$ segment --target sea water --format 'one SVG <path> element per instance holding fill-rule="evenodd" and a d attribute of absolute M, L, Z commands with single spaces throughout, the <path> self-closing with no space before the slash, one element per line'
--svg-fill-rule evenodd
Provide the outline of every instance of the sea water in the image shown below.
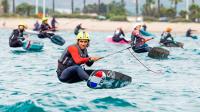
<path fill-rule="evenodd" d="M 0 101 L 0 112 L 80 112 L 158 112 L 200 112 L 200 50 L 200 40 L 194 40 L 181 36 L 177 36 L 176 40 L 184 43 L 184 49 L 180 48 L 165 48 L 170 51 L 170 55 L 168 59 L 164 60 L 150 59 L 152 58 L 147 57 L 147 53 L 139 54 L 134 54 L 139 60 L 152 70 L 162 72 L 161 74 L 148 71 L 130 54 L 128 50 L 105 58 L 95 63 L 92 67 L 86 69 L 105 69 L 117 71 L 123 73 L 132 77 L 132 83 L 126 87 L 115 89 L 91 89 L 87 87 L 86 82 L 82 82 L 73 84 L 62 83 L 58 80 L 56 75 L 57 61 L 64 49 L 69 45 L 76 43 L 74 32 L 67 32 L 65 31 L 61 32 L 61 36 L 66 40 L 66 44 L 63 46 L 54 45 L 49 39 L 39 39 L 33 35 L 29 38 L 44 42 L 44 49 L 39 52 L 32 52 L 26 51 L 20 48 L 9 48 L 8 39 L 12 30 L 8 29 L 1 29 L 0 32 Z M 129 46 L 129 45 L 112 44 L 105 41 L 106 37 L 113 34 L 112 32 L 108 33 L 98 32 L 91 32 L 90 35 L 91 41 L 88 50 L 90 56 L 104 56 Z M 158 37 L 147 43 L 151 46 L 158 46 L 159 36 L 161 34 L 157 34 Z"/>

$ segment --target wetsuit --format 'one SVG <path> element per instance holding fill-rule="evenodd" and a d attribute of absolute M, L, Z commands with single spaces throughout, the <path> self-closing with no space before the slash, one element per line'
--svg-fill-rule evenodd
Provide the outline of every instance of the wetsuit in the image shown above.
<path fill-rule="evenodd" d="M 75 29 L 74 32 L 75 35 L 79 35 L 78 34 L 81 29 L 83 30 L 84 28 L 81 27 L 81 24 L 78 24 Z"/>
<path fill-rule="evenodd" d="M 51 31 L 57 31 L 55 30 L 56 28 L 55 23 L 57 23 L 57 22 L 54 17 L 51 22 L 51 25 L 53 30 Z"/>
<path fill-rule="evenodd" d="M 160 43 L 165 44 L 163 45 L 167 46 L 172 43 L 172 44 L 176 44 L 174 40 L 174 39 L 169 32 L 163 32 L 161 35 Z"/>
<path fill-rule="evenodd" d="M 54 35 L 55 34 L 51 33 L 44 32 L 52 28 L 50 26 L 49 24 L 42 23 L 40 27 L 40 34 L 38 34 L 38 37 L 41 38 L 52 38 L 50 37 Z"/>
<path fill-rule="evenodd" d="M 66 48 L 58 61 L 57 75 L 59 80 L 62 82 L 72 83 L 77 82 L 84 80 L 87 81 L 89 77 L 89 73 L 90 74 L 94 71 L 92 70 L 86 70 L 81 66 L 84 64 L 88 65 L 86 66 L 91 66 L 94 62 L 90 60 L 87 51 L 87 49 L 81 50 L 79 46 L 76 43 L 75 45 L 71 45 L 67 48 Z"/>
<path fill-rule="evenodd" d="M 146 31 L 147 27 L 145 24 L 143 25 L 142 26 L 143 30 Z"/>
<path fill-rule="evenodd" d="M 131 41 L 132 41 L 131 45 L 133 50 L 137 53 L 149 52 L 148 51 L 152 48 L 148 46 L 145 42 L 145 38 L 142 36 L 141 36 L 139 32 L 135 31 L 133 31 L 131 37 Z"/>
<path fill-rule="evenodd" d="M 121 35 L 125 36 L 124 32 L 121 30 L 117 30 L 114 32 L 114 36 L 112 38 L 113 41 L 118 42 L 122 41 L 122 40 L 126 42 L 129 42 L 125 39 L 120 37 Z"/>
<path fill-rule="evenodd" d="M 10 37 L 9 38 L 9 46 L 12 47 L 22 47 L 23 45 L 22 41 L 26 38 L 23 37 L 23 31 L 17 30 L 19 29 L 14 29 Z"/>
<path fill-rule="evenodd" d="M 193 30 L 192 29 L 188 29 L 186 33 L 186 37 L 190 37 L 194 39 L 197 39 L 199 37 L 192 35 L 192 33 Z"/>
<path fill-rule="evenodd" d="M 40 25 L 37 21 L 34 25 L 34 29 L 32 30 L 36 31 L 39 31 L 40 29 Z"/>

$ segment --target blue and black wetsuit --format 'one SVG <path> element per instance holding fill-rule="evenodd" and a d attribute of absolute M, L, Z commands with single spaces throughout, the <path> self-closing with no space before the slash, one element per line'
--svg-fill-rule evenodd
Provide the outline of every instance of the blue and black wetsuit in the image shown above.
<path fill-rule="evenodd" d="M 123 36 L 125 36 L 124 32 L 120 29 L 120 30 L 117 29 L 114 33 L 113 38 L 112 36 L 112 40 L 115 42 L 118 42 L 123 41 L 128 43 L 130 41 L 125 40 L 127 39 L 121 38 L 121 34 Z"/>
<path fill-rule="evenodd" d="M 22 41 L 26 38 L 23 37 L 23 31 L 21 31 L 18 29 L 14 29 L 10 37 L 9 38 L 9 46 L 12 47 L 22 47 L 23 45 Z"/>
<path fill-rule="evenodd" d="M 75 45 L 71 45 L 67 48 L 66 48 L 58 61 L 57 75 L 59 80 L 62 82 L 73 83 L 78 82 L 83 80 L 87 81 L 89 77 L 89 75 L 94 71 L 92 70 L 86 70 L 81 66 L 84 64 L 88 65 L 86 66 L 91 66 L 94 62 L 90 60 L 86 49 L 81 50 L 79 46 L 76 43 Z"/>

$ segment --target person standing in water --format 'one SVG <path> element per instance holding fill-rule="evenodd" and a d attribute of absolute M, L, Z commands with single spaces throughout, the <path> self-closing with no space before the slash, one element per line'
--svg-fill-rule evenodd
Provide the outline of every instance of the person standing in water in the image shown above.
<path fill-rule="evenodd" d="M 89 77 L 89 75 L 94 71 L 92 70 L 85 70 L 84 66 L 81 66 L 85 64 L 88 66 L 91 66 L 94 62 L 99 60 L 100 59 L 102 58 L 98 57 L 91 57 L 89 56 L 87 51 L 87 47 L 89 47 L 90 40 L 89 38 L 89 34 L 86 32 L 84 31 L 82 32 L 83 31 L 79 32 L 76 38 L 77 39 L 77 43 L 69 46 L 65 49 L 63 53 L 59 59 L 58 62 L 57 74 L 58 78 L 61 82 L 72 83 L 78 82 L 83 80 L 87 81 Z"/>
<path fill-rule="evenodd" d="M 9 38 L 9 46 L 12 47 L 22 47 L 23 46 L 23 42 L 21 42 L 25 40 L 24 36 L 24 32 L 26 28 L 27 30 L 27 26 L 23 23 L 21 23 L 18 25 L 18 29 L 14 29 L 10 37 Z"/>
<path fill-rule="evenodd" d="M 121 29 L 120 27 L 116 29 L 112 38 L 112 39 L 114 42 L 118 42 L 123 41 L 128 43 L 130 41 L 127 41 L 127 40 L 123 38 L 125 36 L 124 31 L 123 32 L 122 27 Z M 122 37 L 120 36 L 124 36 Z"/>

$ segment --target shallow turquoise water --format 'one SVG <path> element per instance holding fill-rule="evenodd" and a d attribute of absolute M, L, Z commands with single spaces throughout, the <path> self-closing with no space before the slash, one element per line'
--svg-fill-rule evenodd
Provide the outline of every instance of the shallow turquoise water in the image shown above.
<path fill-rule="evenodd" d="M 196 40 L 188 39 L 181 37 L 175 39 L 185 43 L 184 49 L 178 48 L 168 48 L 171 54 L 167 60 L 157 60 L 149 58 L 146 53 L 142 54 L 135 54 L 142 62 L 155 71 L 161 70 L 164 74 L 156 74 L 146 70 L 141 64 L 132 57 L 128 51 L 125 51 L 119 54 L 111 56 L 95 63 L 92 67 L 92 69 L 108 69 L 118 71 L 133 77 L 133 83 L 123 88 L 106 90 L 96 90 L 88 88 L 85 82 L 82 82 L 74 84 L 67 84 L 59 82 L 56 75 L 57 60 L 65 47 L 75 42 L 74 35 L 70 32 L 62 32 L 62 35 L 65 39 L 67 43 L 61 47 L 53 44 L 47 39 L 43 39 L 44 45 L 44 50 L 40 52 L 27 52 L 20 49 L 12 49 L 8 47 L 8 38 L 12 30 L 1 29 L 0 32 L 1 35 L 0 40 L 0 69 L 0 112 L 79 112 L 77 111 L 90 112 L 136 112 L 200 112 L 200 66 L 200 41 Z M 91 33 L 92 40 L 89 49 L 89 55 L 102 56 L 127 47 L 127 45 L 118 45 L 105 42 L 105 37 L 113 33 L 97 33 Z M 157 39 L 156 39 L 148 43 L 152 46 L 156 46 Z M 34 35 L 31 39 L 37 39 Z"/>

